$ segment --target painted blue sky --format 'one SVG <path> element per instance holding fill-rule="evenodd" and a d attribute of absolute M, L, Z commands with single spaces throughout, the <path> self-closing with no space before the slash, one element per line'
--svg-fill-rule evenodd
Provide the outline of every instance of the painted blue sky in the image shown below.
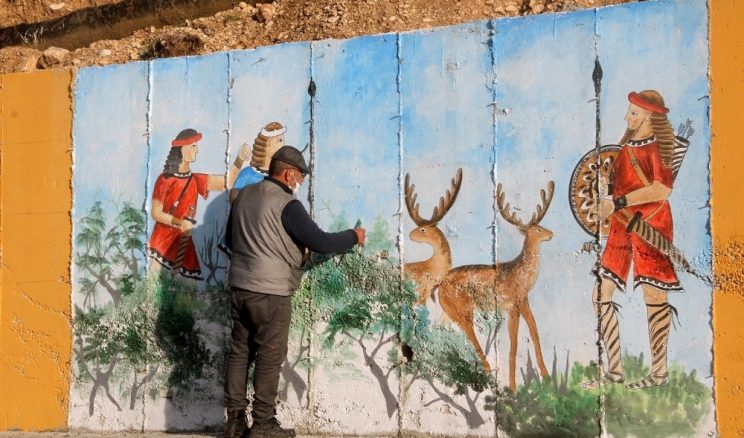
<path fill-rule="evenodd" d="M 398 126 L 399 100 L 397 89 L 397 35 L 385 35 L 342 41 L 320 41 L 313 44 L 313 77 L 317 89 L 315 110 L 316 172 L 315 180 L 316 209 L 320 223 L 327 226 L 333 222 L 334 217 L 342 213 L 350 225 L 360 218 L 365 226 L 371 226 L 378 215 L 384 219 L 393 234 L 398 228 L 399 186 L 398 182 L 399 168 Z"/>
<path fill-rule="evenodd" d="M 251 143 L 262 126 L 273 120 L 287 125 L 286 142 L 302 148 L 310 142 L 310 107 L 307 89 L 311 77 L 316 81 L 314 208 L 320 224 L 330 225 L 331 215 L 343 212 L 351 223 L 360 216 L 367 225 L 380 215 L 388 222 L 392 240 L 404 235 L 402 251 L 408 261 L 425 259 L 430 250 L 407 239 L 412 224 L 404 208 L 400 210 L 403 175 L 410 173 L 418 192 L 422 215 L 429 214 L 459 166 L 465 171 L 459 199 L 441 224 L 451 242 L 455 265 L 509 260 L 519 252 L 523 238 L 494 211 L 495 182 L 503 184 L 509 201 L 526 219 L 531 215 L 542 188 L 552 179 L 556 185 L 554 200 L 542 224 L 554 232 L 554 239 L 543 244 L 540 277 L 530 297 L 546 354 L 555 348 L 561 362 L 570 351 L 570 359 L 586 362 L 596 357 L 593 313 L 590 300 L 594 255 L 578 253 L 583 242 L 590 240 L 573 219 L 566 198 L 572 168 L 594 143 L 594 92 L 591 76 L 596 53 L 604 70 L 601 100 L 602 142 L 615 143 L 623 133 L 628 91 L 656 88 L 664 96 L 674 127 L 690 118 L 696 131 L 670 200 L 675 215 L 676 244 L 704 270 L 709 268 L 710 240 L 708 233 L 708 66 L 706 4 L 701 0 L 647 2 L 573 13 L 498 20 L 403 34 L 275 46 L 253 50 L 80 70 L 75 88 L 75 220 L 79 219 L 96 199 L 111 203 L 121 198 L 140 205 L 149 200 L 152 183 L 160 172 L 172 137 L 188 126 L 205 133 L 194 171 L 223 174 L 243 141 Z M 695 370 L 711 386 L 710 288 L 687 273 L 679 275 L 687 291 L 670 299 L 679 310 L 681 325 L 671 334 L 670 357 Z M 617 296 L 623 306 L 623 344 L 633 354 L 647 350 L 645 311 L 639 291 Z M 214 192 L 206 202 L 201 200 L 197 217 L 201 224 L 224 221 L 227 204 L 224 196 Z M 526 361 L 527 343 L 521 345 L 519 363 Z"/>
<path fill-rule="evenodd" d="M 442 30 L 409 33 L 401 35 L 401 59 L 402 142 L 403 172 L 411 174 L 411 181 L 415 184 L 422 218 L 429 218 L 440 197 L 444 195 L 458 168 L 463 168 L 463 180 L 458 198 L 440 226 L 447 236 L 452 249 L 454 264 L 492 263 L 494 259 L 493 250 L 493 184 L 492 177 L 494 136 L 491 88 L 493 84 L 492 55 L 488 44 L 490 33 L 487 22 L 480 22 Z M 412 261 L 426 258 L 431 251 L 424 245 L 412 243 L 405 246 L 406 259 Z M 406 235 L 415 226 L 404 211 L 404 231 Z"/>
<path fill-rule="evenodd" d="M 101 202 L 111 222 L 118 207 L 124 202 L 130 202 L 137 207 L 143 208 L 149 196 L 146 185 L 148 169 L 147 125 L 148 63 L 135 63 L 127 65 L 82 69 L 77 74 L 74 92 L 75 100 L 73 137 L 74 145 L 74 162 L 73 183 L 74 189 L 73 234 L 78 232 L 81 219 L 97 201 Z M 74 263 L 72 269 L 74 291 L 78 290 L 80 273 Z M 84 297 L 77 293 L 73 293 L 73 304 L 82 305 Z M 98 302 L 105 302 L 104 294 L 100 295 Z"/>
<path fill-rule="evenodd" d="M 271 122 L 276 121 L 286 126 L 285 143 L 303 150 L 309 142 L 309 97 L 307 90 L 310 78 L 310 46 L 307 42 L 260 48 L 255 50 L 229 52 L 230 68 L 230 141 L 231 157 L 235 156 L 242 143 L 252 144 L 262 127 Z"/>

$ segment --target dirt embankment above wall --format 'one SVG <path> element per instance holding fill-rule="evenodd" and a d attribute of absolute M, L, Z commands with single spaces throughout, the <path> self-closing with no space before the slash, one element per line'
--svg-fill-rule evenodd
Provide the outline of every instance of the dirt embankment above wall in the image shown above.
<path fill-rule="evenodd" d="M 449 25 L 487 18 L 560 12 L 628 2 L 634 0 L 279 0 L 269 3 L 228 0 L 0 0 L 0 73 L 59 67 L 101 65 L 161 57 L 203 54 L 223 50 L 244 49 L 284 42 L 353 37 L 359 35 L 403 31 Z"/>

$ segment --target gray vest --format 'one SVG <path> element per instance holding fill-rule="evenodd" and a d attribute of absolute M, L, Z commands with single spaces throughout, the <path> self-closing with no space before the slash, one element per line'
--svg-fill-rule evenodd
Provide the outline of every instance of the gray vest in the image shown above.
<path fill-rule="evenodd" d="M 261 293 L 286 296 L 292 295 L 299 285 L 302 274 L 303 255 L 284 228 L 281 219 L 283 208 L 295 198 L 274 182 L 265 180 L 245 187 L 241 190 L 233 205 L 231 214 L 232 226 L 231 232 L 232 250 L 228 281 L 230 286 Z"/>

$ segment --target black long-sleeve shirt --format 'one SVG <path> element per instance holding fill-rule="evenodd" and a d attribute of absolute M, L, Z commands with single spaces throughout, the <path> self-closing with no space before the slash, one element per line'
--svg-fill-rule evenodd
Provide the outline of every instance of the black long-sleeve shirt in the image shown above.
<path fill-rule="evenodd" d="M 325 254 L 330 254 L 344 252 L 358 242 L 357 234 L 351 229 L 335 233 L 329 233 L 322 230 L 312 219 L 302 203 L 298 200 L 293 200 L 286 205 L 282 212 L 281 220 L 282 224 L 289 235 L 300 245 L 309 249 L 314 252 Z"/>
<path fill-rule="evenodd" d="M 323 254 L 331 254 L 345 252 L 358 243 L 358 235 L 351 229 L 334 233 L 325 232 L 314 222 L 302 203 L 298 200 L 293 200 L 286 205 L 282 211 L 281 220 L 284 228 L 300 249 L 307 248 L 312 251 Z M 276 184 L 288 193 L 292 193 L 290 189 L 280 182 L 268 176 L 266 180 Z M 230 220 L 228 225 L 226 245 L 232 251 Z"/>

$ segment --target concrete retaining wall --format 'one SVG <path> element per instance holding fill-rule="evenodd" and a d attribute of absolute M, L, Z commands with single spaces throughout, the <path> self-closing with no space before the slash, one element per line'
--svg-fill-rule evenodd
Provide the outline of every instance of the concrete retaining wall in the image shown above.
<path fill-rule="evenodd" d="M 697 436 L 711 432 L 732 435 L 743 428 L 736 402 L 741 360 L 737 331 L 739 247 L 735 194 L 735 94 L 742 77 L 729 65 L 742 42 L 731 36 L 729 6 L 691 0 L 648 2 L 582 12 L 488 21 L 418 32 L 274 46 L 254 50 L 87 69 L 2 76 L 2 260 L 0 429 L 166 430 L 220 427 L 224 356 L 229 325 L 225 275 L 228 258 L 218 250 L 229 209 L 229 193 L 216 187 L 196 202 L 193 239 L 201 280 L 172 276 L 151 258 L 158 182 L 174 136 L 189 127 L 204 134 L 191 170 L 217 179 L 229 171 L 242 143 L 250 144 L 270 121 L 284 125 L 284 142 L 302 148 L 314 171 L 297 195 L 325 229 L 344 229 L 361 219 L 370 239 L 364 250 L 314 263 L 295 297 L 289 359 L 281 374 L 279 419 L 308 433 L 374 435 L 423 434 L 495 436 L 543 433 L 554 436 L 567 429 L 581 436 L 597 436 L 603 429 L 615 436 Z M 675 245 L 691 266 L 674 269 L 684 292 L 668 292 L 677 315 L 668 343 L 669 384 L 639 391 L 612 384 L 605 394 L 580 387 L 609 362 L 596 345 L 597 314 L 590 299 L 606 240 L 589 234 L 592 209 L 580 188 L 591 190 L 591 167 L 599 145 L 603 159 L 614 159 L 627 123 L 629 91 L 658 90 L 675 134 L 690 141 L 669 196 Z M 625 377 L 629 383 L 645 377 L 652 363 L 643 288 L 673 286 L 674 280 L 657 282 L 666 257 L 658 253 L 646 261 L 657 269 L 634 290 L 632 273 L 625 293 L 616 293 Z M 496 264 L 517 258 L 528 266 L 504 277 L 488 277 L 489 268 L 472 267 L 464 278 L 451 274 L 427 300 L 426 289 L 455 266 Z M 441 195 L 450 208 L 435 224 L 449 246 L 421 243 Z M 414 262 L 448 253 L 452 263 L 428 268 L 429 276 L 417 276 Z M 414 186 L 419 212 L 406 207 L 406 175 Z M 535 212 L 540 226 L 521 234 L 515 222 L 528 222 Z M 475 351 L 482 347 L 490 374 Z"/>

